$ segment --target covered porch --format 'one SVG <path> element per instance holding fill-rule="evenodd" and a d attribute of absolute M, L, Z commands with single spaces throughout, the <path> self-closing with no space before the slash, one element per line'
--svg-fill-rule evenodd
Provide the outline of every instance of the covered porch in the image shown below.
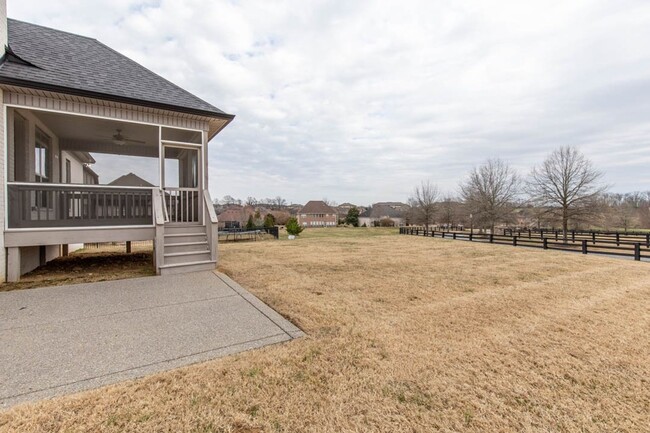
<path fill-rule="evenodd" d="M 68 251 L 90 242 L 154 240 L 154 265 L 159 273 L 169 264 L 181 262 L 185 255 L 190 259 L 216 259 L 216 235 L 213 242 L 205 223 L 211 224 L 214 212 L 206 186 L 207 131 L 179 125 L 171 126 L 153 121 L 115 119 L 95 114 L 74 114 L 57 110 L 5 104 L 6 160 L 5 221 L 4 240 L 7 251 L 7 281 L 16 281 L 23 274 Z M 165 248 L 165 244 L 187 239 L 177 236 L 187 232 L 183 227 L 189 227 L 190 242 L 174 242 L 201 246 L 193 256 L 178 246 Z"/>

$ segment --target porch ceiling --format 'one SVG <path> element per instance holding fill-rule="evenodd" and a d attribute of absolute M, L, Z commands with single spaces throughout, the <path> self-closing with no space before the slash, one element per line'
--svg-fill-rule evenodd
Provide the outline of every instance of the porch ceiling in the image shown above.
<path fill-rule="evenodd" d="M 158 127 L 154 126 L 113 120 L 38 111 L 30 111 L 36 116 L 59 138 L 59 144 L 62 150 L 79 151 L 136 156 L 158 157 L 159 135 Z M 119 128 L 120 134 L 127 139 L 124 144 L 115 144 L 113 137 Z"/>

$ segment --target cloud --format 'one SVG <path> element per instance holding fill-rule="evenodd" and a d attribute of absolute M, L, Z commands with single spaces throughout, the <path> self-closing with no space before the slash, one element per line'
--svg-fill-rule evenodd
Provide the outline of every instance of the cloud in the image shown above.
<path fill-rule="evenodd" d="M 557 145 L 578 144 L 606 174 L 605 180 L 618 191 L 650 189 L 647 165 L 650 155 L 650 81 L 649 77 L 650 4 L 643 1 L 547 1 L 543 2 L 497 1 L 430 1 L 399 3 L 391 1 L 171 1 L 9 1 L 9 14 L 13 17 L 94 37 L 237 117 L 210 145 L 210 188 L 213 196 L 268 197 L 279 195 L 298 202 L 325 197 L 364 204 L 382 200 L 405 200 L 420 179 L 429 178 L 451 192 L 469 169 L 490 157 L 503 157 L 525 173 Z"/>

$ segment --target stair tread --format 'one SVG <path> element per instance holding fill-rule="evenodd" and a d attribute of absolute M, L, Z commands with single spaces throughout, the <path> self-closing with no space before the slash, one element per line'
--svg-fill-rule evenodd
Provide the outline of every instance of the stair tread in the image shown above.
<path fill-rule="evenodd" d="M 181 256 L 192 255 L 209 253 L 211 252 L 207 249 L 205 250 L 201 250 L 185 252 L 170 253 L 166 253 L 165 252 L 164 257 L 177 257 Z"/>
<path fill-rule="evenodd" d="M 179 267 L 196 265 L 207 264 L 216 264 L 216 260 L 205 260 L 201 261 L 187 262 L 182 263 L 166 264 L 160 266 L 160 268 L 168 268 Z"/>
<path fill-rule="evenodd" d="M 202 245 L 208 245 L 208 243 L 206 239 L 205 241 L 191 242 L 183 242 L 167 244 L 164 244 L 165 247 L 174 247 L 183 246 Z"/>
<path fill-rule="evenodd" d="M 176 233 L 172 234 L 164 234 L 165 237 L 172 237 L 191 236 L 207 236 L 207 234 L 205 233 Z"/>

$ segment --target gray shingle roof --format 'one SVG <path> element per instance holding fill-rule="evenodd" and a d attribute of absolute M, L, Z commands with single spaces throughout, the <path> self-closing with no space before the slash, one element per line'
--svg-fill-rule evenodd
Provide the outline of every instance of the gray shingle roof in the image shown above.
<path fill-rule="evenodd" d="M 0 65 L 0 83 L 19 85 L 40 89 L 111 100 L 213 117 L 233 117 L 172 83 L 94 39 L 36 25 L 8 18 L 8 37 L 10 50 L 18 59 L 11 55 L 4 56 L 6 60 Z"/>

